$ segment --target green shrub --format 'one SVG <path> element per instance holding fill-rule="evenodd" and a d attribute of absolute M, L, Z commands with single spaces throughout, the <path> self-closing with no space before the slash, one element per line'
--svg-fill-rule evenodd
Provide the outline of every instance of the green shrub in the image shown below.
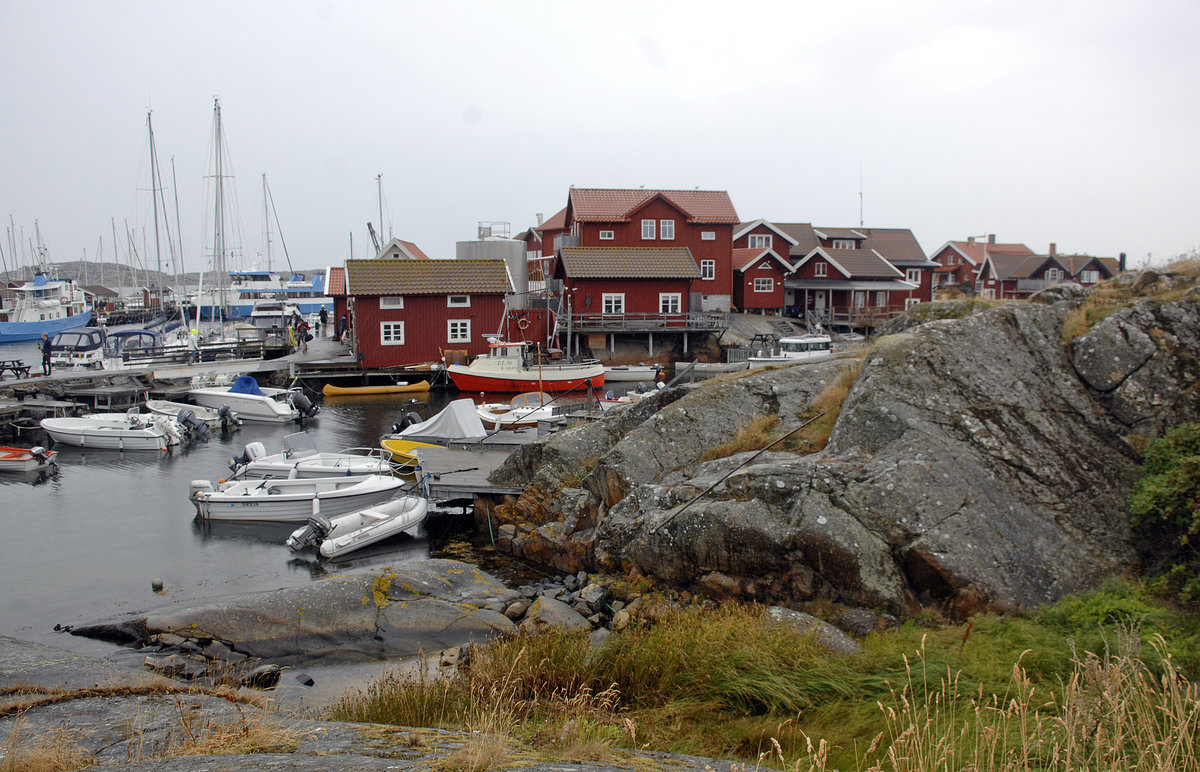
<path fill-rule="evenodd" d="M 1193 542 L 1200 533 L 1200 424 L 1184 424 L 1148 444 L 1144 457 L 1142 477 L 1135 483 L 1130 499 L 1131 523 L 1149 570 L 1151 586 L 1187 605 L 1200 605 L 1200 552 Z"/>

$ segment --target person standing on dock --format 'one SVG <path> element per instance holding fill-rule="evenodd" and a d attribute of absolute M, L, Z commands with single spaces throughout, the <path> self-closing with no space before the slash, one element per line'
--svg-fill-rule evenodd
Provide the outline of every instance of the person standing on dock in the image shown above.
<path fill-rule="evenodd" d="M 326 308 L 323 304 L 319 312 L 318 335 L 319 338 L 322 334 L 322 330 L 328 330 L 328 313 Z"/>
<path fill-rule="evenodd" d="M 42 333 L 41 338 L 38 344 L 42 354 L 42 360 L 43 376 L 49 376 L 51 373 L 51 356 L 53 348 L 51 341 L 46 333 Z"/>

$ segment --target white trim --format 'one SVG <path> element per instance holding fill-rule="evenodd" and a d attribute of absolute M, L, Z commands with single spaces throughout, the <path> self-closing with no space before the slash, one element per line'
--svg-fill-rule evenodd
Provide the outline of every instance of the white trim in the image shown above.
<path fill-rule="evenodd" d="M 793 270 L 793 266 L 789 262 L 772 250 L 765 250 L 756 255 L 748 262 L 737 269 L 744 273 L 751 269 L 760 260 L 767 258 L 773 259 L 778 262 L 785 273 L 789 273 Z"/>
<path fill-rule="evenodd" d="M 599 230 L 599 240 L 615 240 L 615 231 L 610 229 L 608 230 Z"/>
<path fill-rule="evenodd" d="M 907 268 L 905 271 L 905 280 L 917 284 L 921 284 L 921 273 L 922 269 L 916 268 Z"/>
<path fill-rule="evenodd" d="M 716 261 L 712 259 L 702 259 L 700 262 L 700 279 L 706 281 L 715 280 L 716 267 L 715 265 Z M 705 275 L 705 268 L 706 266 L 711 269 L 708 273 L 710 275 Z"/>
<path fill-rule="evenodd" d="M 659 221 L 659 240 L 675 240 L 675 219 L 663 219 Z M 669 229 L 670 235 L 667 235 Z"/>
<path fill-rule="evenodd" d="M 675 292 L 673 293 L 659 293 L 659 313 L 665 314 L 682 313 L 682 293 Z M 672 309 L 664 308 L 664 300 L 670 303 L 675 307 Z"/>
<path fill-rule="evenodd" d="M 657 219 L 642 219 L 641 224 L 641 238 L 643 241 L 650 240 L 656 240 Z"/>
<path fill-rule="evenodd" d="M 396 346 L 405 344 L 405 321 L 382 321 L 380 324 L 380 346 Z M 398 327 L 399 331 L 398 339 L 393 339 L 389 340 L 389 333 L 386 331 Z M 394 332 L 390 334 L 394 336 Z"/>
<path fill-rule="evenodd" d="M 774 291 L 774 277 L 755 277 L 753 280 L 753 292 L 758 293 L 770 293 Z M 764 288 L 760 288 L 760 282 L 764 284 Z"/>
<path fill-rule="evenodd" d="M 740 230 L 734 233 L 732 238 L 735 241 L 761 225 L 767 227 L 786 241 L 789 245 L 794 246 L 798 244 L 797 240 L 765 219 L 761 218 L 748 224 Z"/>
<path fill-rule="evenodd" d="M 467 294 L 455 294 L 453 295 L 447 295 L 447 307 L 455 308 L 464 307 L 471 307 L 471 295 Z M 455 302 L 455 298 L 460 298 L 464 299 L 464 302 Z"/>
<path fill-rule="evenodd" d="M 380 296 L 379 301 L 379 305 L 380 309 L 404 309 L 404 296 Z"/>
<path fill-rule="evenodd" d="M 621 314 L 625 313 L 625 293 L 602 293 L 601 306 L 601 314 Z M 610 300 L 615 301 L 614 306 L 618 306 L 609 311 Z"/>
<path fill-rule="evenodd" d="M 716 231 L 701 231 L 701 241 L 716 241 Z"/>
<path fill-rule="evenodd" d="M 768 234 L 752 233 L 747 236 L 747 248 L 769 250 L 773 248 L 773 234 Z"/>

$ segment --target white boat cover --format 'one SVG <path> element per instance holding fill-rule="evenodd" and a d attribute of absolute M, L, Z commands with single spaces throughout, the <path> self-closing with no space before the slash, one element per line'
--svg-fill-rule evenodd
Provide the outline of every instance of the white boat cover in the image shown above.
<path fill-rule="evenodd" d="M 398 433 L 401 437 L 435 437 L 453 440 L 481 438 L 489 435 L 476 411 L 476 404 L 469 398 L 462 398 L 453 401 L 437 414 L 425 421 L 406 427 Z"/>

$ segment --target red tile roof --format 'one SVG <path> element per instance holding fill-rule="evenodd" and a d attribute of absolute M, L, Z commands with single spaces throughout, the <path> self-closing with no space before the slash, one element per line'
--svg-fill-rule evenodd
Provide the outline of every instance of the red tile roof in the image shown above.
<path fill-rule="evenodd" d="M 977 240 L 973 242 L 965 241 L 952 241 L 947 244 L 954 247 L 961 253 L 979 265 L 988 255 L 1018 255 L 1031 256 L 1036 254 L 1024 244 L 1014 243 L 989 243 Z"/>
<path fill-rule="evenodd" d="M 559 251 L 567 278 L 699 278 L 699 270 L 689 249 L 681 247 L 662 248 L 606 247 L 563 247 Z"/>
<path fill-rule="evenodd" d="M 328 272 L 326 292 L 331 296 L 344 296 L 347 294 L 345 288 L 345 271 L 344 267 L 339 266 L 337 267 L 330 267 Z"/>
<path fill-rule="evenodd" d="M 567 208 L 565 207 L 547 220 L 544 221 L 541 226 L 537 226 L 533 229 L 540 232 L 548 230 L 559 230 L 567 228 L 566 219 Z"/>
<path fill-rule="evenodd" d="M 632 213 L 656 197 L 660 196 L 685 214 L 690 223 L 727 223 L 736 225 L 739 220 L 728 193 L 723 191 L 571 188 L 569 196 L 569 207 L 575 220 L 586 222 L 627 222 Z"/>
<path fill-rule="evenodd" d="M 346 266 L 348 293 L 357 296 L 386 295 L 441 295 L 453 293 L 478 294 L 503 294 L 509 291 L 507 270 L 503 260 L 470 259 L 458 260 L 384 259 L 348 260 Z"/>

